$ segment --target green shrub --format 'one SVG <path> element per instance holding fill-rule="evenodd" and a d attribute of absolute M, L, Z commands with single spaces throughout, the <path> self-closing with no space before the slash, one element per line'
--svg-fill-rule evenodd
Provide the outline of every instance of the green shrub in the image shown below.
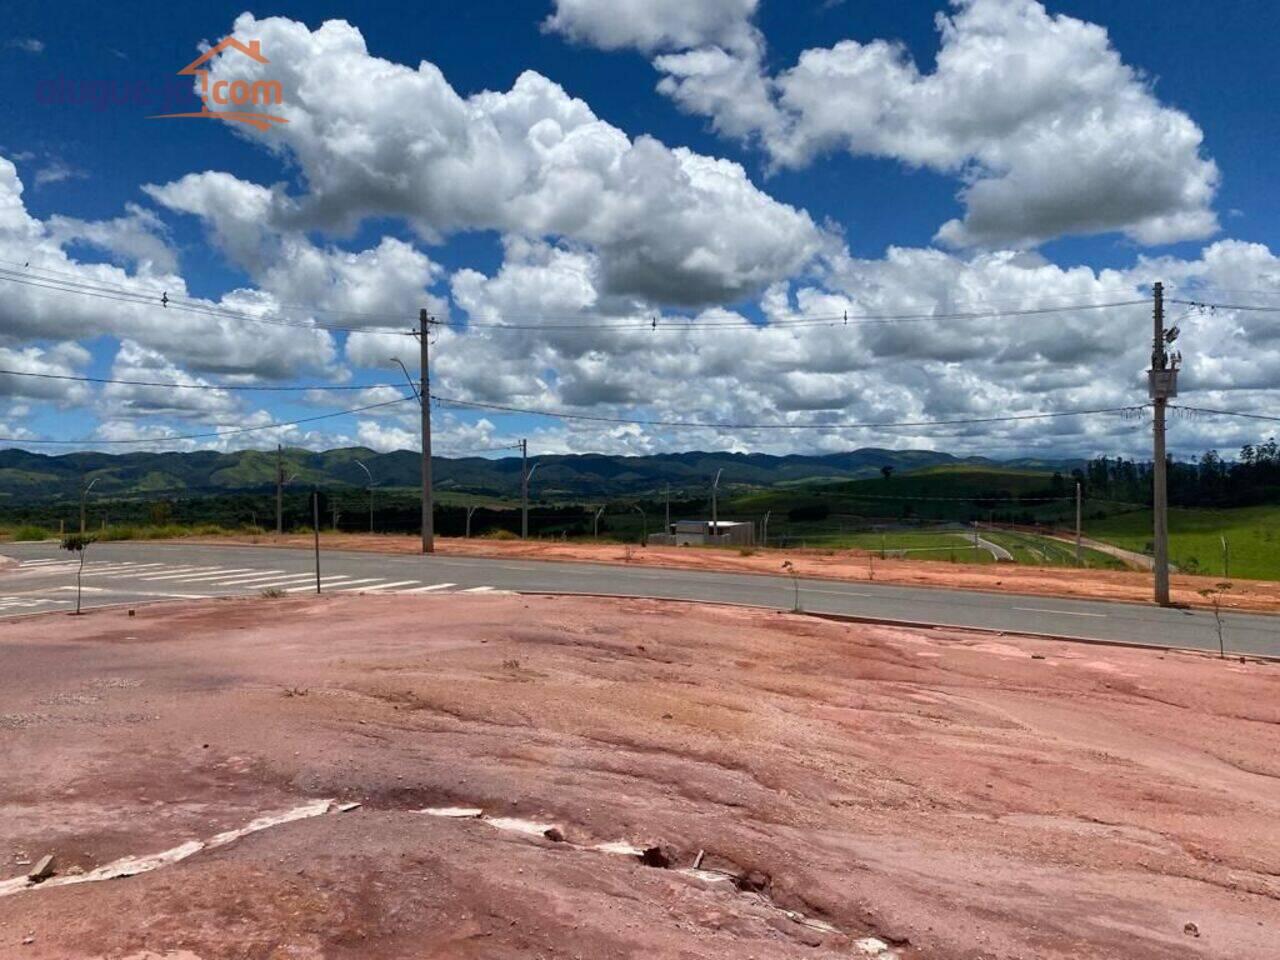
<path fill-rule="evenodd" d="M 53 538 L 51 531 L 36 525 L 27 524 L 18 527 L 11 531 L 11 539 L 15 541 L 39 541 Z"/>
<path fill-rule="evenodd" d="M 483 539 L 502 541 L 510 541 L 520 539 L 514 532 L 499 528 L 487 531 L 482 536 Z"/>

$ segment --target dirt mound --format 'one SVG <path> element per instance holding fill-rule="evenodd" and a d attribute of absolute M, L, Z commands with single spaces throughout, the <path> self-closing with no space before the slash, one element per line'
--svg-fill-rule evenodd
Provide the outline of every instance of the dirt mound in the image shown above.
<path fill-rule="evenodd" d="M 1179 654 L 1090 647 L 965 632 L 846 625 L 763 611 L 644 601 L 591 601 L 541 597 L 355 597 L 227 601 L 37 618 L 5 625 L 0 636 L 0 751 L 0 957 L 201 960 L 238 957 L 871 957 L 942 960 L 983 957 L 1273 958 L 1280 897 L 1280 666 Z M 122 860 L 186 849 L 185 855 L 127 878 L 85 883 Z M 49 853 L 53 875 L 37 886 L 25 877 Z"/>

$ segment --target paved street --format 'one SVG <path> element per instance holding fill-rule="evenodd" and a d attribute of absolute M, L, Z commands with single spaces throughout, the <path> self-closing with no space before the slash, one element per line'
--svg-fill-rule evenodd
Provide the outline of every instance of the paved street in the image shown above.
<path fill-rule="evenodd" d="M 323 591 L 416 594 L 503 590 L 589 593 L 719 601 L 789 609 L 794 601 L 794 585 L 788 578 L 604 565 L 434 556 L 428 557 L 333 551 L 321 555 L 321 586 Z M 1217 634 L 1212 614 L 1130 604 L 875 584 L 801 580 L 800 603 L 808 611 L 1137 643 L 1151 646 L 1217 650 Z M 315 592 L 313 554 L 302 550 L 260 547 L 123 542 L 93 545 L 87 553 L 84 581 L 84 606 L 253 594 L 272 587 L 296 595 Z M 20 564 L 0 571 L 0 618 L 73 608 L 76 560 L 52 543 L 5 545 L 0 551 Z M 1224 632 L 1229 651 L 1280 657 L 1280 618 L 1253 614 L 1223 614 Z"/>

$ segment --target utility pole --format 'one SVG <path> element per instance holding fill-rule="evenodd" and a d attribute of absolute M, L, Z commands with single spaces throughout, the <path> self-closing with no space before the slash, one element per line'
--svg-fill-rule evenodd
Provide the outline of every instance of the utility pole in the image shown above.
<path fill-rule="evenodd" d="M 527 455 L 527 439 L 522 439 L 520 443 L 522 462 L 521 484 L 522 518 L 521 539 L 528 539 L 528 483 L 529 477 Z"/>
<path fill-rule="evenodd" d="M 717 472 L 712 489 L 712 520 L 713 536 L 718 537 L 719 533 L 718 522 L 718 507 L 717 498 L 718 486 L 723 471 L 723 467 Z"/>
<path fill-rule="evenodd" d="M 429 352 L 429 317 L 426 309 L 421 309 L 419 318 L 420 366 L 420 382 L 419 397 L 421 408 L 422 454 L 421 472 L 422 550 L 424 554 L 434 553 L 433 499 L 431 465 L 431 430 L 430 407 Z"/>
<path fill-rule="evenodd" d="M 357 459 L 353 461 L 366 473 L 369 484 L 368 488 L 369 492 L 369 530 L 370 534 L 374 534 L 374 481 L 371 472 L 365 464 Z"/>
<path fill-rule="evenodd" d="M 762 546 L 767 548 L 768 544 L 768 527 L 771 516 L 771 510 L 767 510 L 763 519 L 762 530 Z"/>
<path fill-rule="evenodd" d="M 593 537 L 598 540 L 598 531 L 600 519 L 606 508 L 606 506 L 602 506 L 594 513 L 593 522 Z"/>
<path fill-rule="evenodd" d="M 82 487 L 80 502 L 80 533 L 82 537 L 86 534 L 86 503 L 88 494 L 100 477 L 96 477 L 86 485 Z"/>
<path fill-rule="evenodd" d="M 477 505 L 472 505 L 467 508 L 466 517 L 465 536 L 469 540 L 471 536 L 471 523 L 473 514 L 477 508 Z"/>
<path fill-rule="evenodd" d="M 664 533 L 670 536 L 671 532 L 670 507 L 670 484 L 669 481 L 666 485 L 665 508 L 665 522 Z"/>
<path fill-rule="evenodd" d="M 282 451 L 282 444 L 278 444 L 277 451 L 276 494 L 276 533 L 279 537 L 283 531 L 283 501 L 284 471 Z"/>
<path fill-rule="evenodd" d="M 1177 365 L 1180 357 L 1171 357 L 1166 347 L 1178 337 L 1177 328 L 1166 332 L 1164 328 L 1164 298 L 1163 284 L 1157 281 L 1153 287 L 1153 341 L 1152 364 L 1149 376 L 1149 391 L 1153 404 L 1153 487 L 1154 601 L 1163 607 L 1170 604 L 1168 550 L 1166 416 L 1168 399 L 1177 396 Z"/>
<path fill-rule="evenodd" d="M 315 569 L 315 583 L 317 596 L 321 593 L 320 552 L 319 525 L 319 496 L 318 489 L 313 489 L 312 499 L 313 513 L 313 534 Z"/>
<path fill-rule="evenodd" d="M 1075 559 L 1077 567 L 1082 565 L 1082 483 L 1076 482 L 1076 512 L 1075 535 Z"/>

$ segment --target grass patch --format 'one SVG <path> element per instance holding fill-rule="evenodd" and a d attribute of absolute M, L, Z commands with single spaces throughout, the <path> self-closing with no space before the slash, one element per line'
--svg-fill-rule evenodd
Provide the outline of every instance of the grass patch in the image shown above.
<path fill-rule="evenodd" d="M 36 525 L 26 524 L 6 531 L 7 538 L 13 541 L 39 541 L 52 539 L 56 536 L 49 529 Z"/>
<path fill-rule="evenodd" d="M 1217 510 L 1171 508 L 1169 512 L 1170 540 L 1170 560 L 1183 572 L 1237 579 L 1280 580 L 1280 505 Z M 1086 525 L 1085 535 L 1134 551 L 1151 554 L 1153 515 L 1149 509 L 1095 520 Z M 1224 571 L 1222 541 L 1225 535 L 1229 546 L 1229 571 Z"/>

